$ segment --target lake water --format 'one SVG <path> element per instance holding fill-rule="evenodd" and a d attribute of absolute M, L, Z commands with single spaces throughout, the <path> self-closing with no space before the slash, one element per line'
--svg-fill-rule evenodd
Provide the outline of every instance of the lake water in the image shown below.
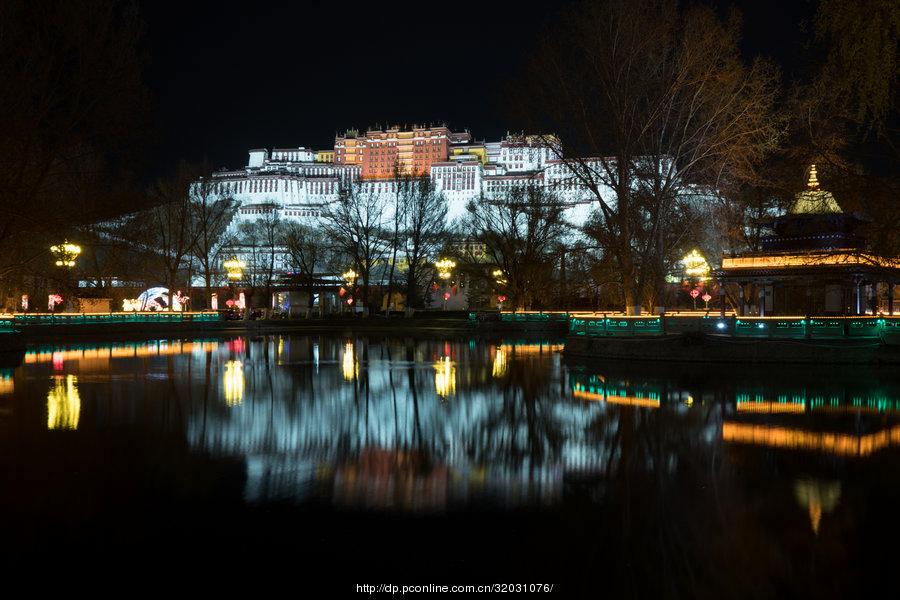
<path fill-rule="evenodd" d="M 620 597 L 866 597 L 892 583 L 900 531 L 900 377 L 891 369 L 570 363 L 561 355 L 562 341 L 293 335 L 29 347 L 20 365 L 0 369 L 0 478 L 4 564 L 13 571 L 35 566 L 58 582 L 87 576 L 106 583 L 120 579 L 158 585 L 184 577 L 203 591 L 243 584 L 260 591 L 284 584 L 324 586 L 337 596 L 355 591 L 356 583 L 557 583 L 568 594 Z"/>

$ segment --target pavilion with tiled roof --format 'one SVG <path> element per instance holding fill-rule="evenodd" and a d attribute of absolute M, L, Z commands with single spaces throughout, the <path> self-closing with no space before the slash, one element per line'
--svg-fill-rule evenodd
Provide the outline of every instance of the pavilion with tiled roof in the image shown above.
<path fill-rule="evenodd" d="M 745 287 L 754 283 L 757 291 L 756 304 L 760 315 L 847 315 L 887 313 L 893 315 L 895 286 L 900 280 L 900 258 L 878 256 L 868 251 L 862 226 L 867 222 L 858 215 L 844 212 L 832 194 L 820 188 L 815 165 L 811 165 L 807 189 L 797 194 L 788 212 L 763 224 L 772 233 L 761 240 L 761 251 L 723 257 L 721 268 L 713 273 L 720 284 L 739 284 L 739 293 L 743 294 Z"/>

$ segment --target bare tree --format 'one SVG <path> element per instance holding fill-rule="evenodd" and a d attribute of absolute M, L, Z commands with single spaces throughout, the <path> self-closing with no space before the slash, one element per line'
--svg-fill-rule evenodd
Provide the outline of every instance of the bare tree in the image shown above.
<path fill-rule="evenodd" d="M 246 257 L 246 266 L 244 280 L 247 286 L 245 317 L 249 317 L 255 297 L 261 290 L 268 303 L 271 299 L 272 289 L 278 270 L 278 257 L 284 250 L 283 224 L 279 217 L 277 208 L 273 203 L 263 208 L 263 215 L 254 221 L 242 223 L 239 227 L 236 237 L 237 246 L 242 249 L 241 254 Z"/>
<path fill-rule="evenodd" d="M 46 258 L 47 241 L 70 231 L 72 227 L 116 215 L 137 206 L 137 195 L 127 190 L 127 167 L 135 138 L 141 133 L 146 107 L 146 92 L 141 81 L 141 67 L 139 56 L 140 26 L 135 4 L 129 2 L 83 0 L 61 3 L 42 0 L 10 0 L 0 3 L 0 103 L 0 255 L 0 274 L 13 271 L 38 258 Z"/>
<path fill-rule="evenodd" d="M 405 214 L 404 233 L 404 252 L 407 264 L 406 280 L 405 284 L 408 307 L 419 307 L 423 305 L 423 291 L 428 282 L 429 262 L 446 242 L 446 217 L 448 209 L 446 200 L 440 192 L 436 191 L 430 177 L 421 177 L 411 182 L 406 199 L 407 204 Z"/>
<path fill-rule="evenodd" d="M 556 254 L 567 228 L 563 218 L 564 205 L 555 196 L 536 186 L 518 187 L 511 187 L 503 196 L 472 201 L 468 205 L 471 231 L 475 238 L 484 244 L 487 257 L 501 270 L 506 281 L 512 300 L 518 308 L 530 309 L 543 284 L 549 280 Z"/>
<path fill-rule="evenodd" d="M 211 308 L 211 290 L 221 256 L 222 248 L 227 245 L 226 230 L 234 214 L 236 204 L 227 185 L 210 178 L 207 167 L 201 170 L 206 174 L 194 183 L 191 190 L 193 215 L 194 243 L 191 248 L 191 253 L 196 260 L 204 282 L 206 306 Z"/>
<path fill-rule="evenodd" d="M 598 203 L 597 213 L 589 232 L 618 266 L 626 309 L 636 313 L 642 292 L 657 282 L 661 257 L 675 250 L 664 242 L 667 230 L 680 225 L 671 219 L 679 214 L 678 206 L 698 183 L 716 190 L 757 177 L 756 168 L 762 158 L 778 145 L 779 121 L 773 114 L 777 76 L 775 69 L 760 59 L 748 67 L 742 61 L 738 46 L 740 22 L 734 14 L 726 23 L 719 20 L 711 8 L 699 7 L 679 8 L 676 0 L 611 0 L 576 5 L 564 18 L 558 30 L 544 40 L 533 61 L 528 93 L 520 94 L 525 112 L 533 125 L 555 131 L 567 145 L 565 149 L 551 135 L 544 138 L 566 166 L 576 187 Z"/>
<path fill-rule="evenodd" d="M 301 223 L 291 222 L 284 225 L 284 244 L 292 266 L 300 277 L 301 283 L 305 286 L 308 296 L 307 308 L 311 309 L 313 305 L 313 291 L 316 280 L 316 275 L 323 269 L 328 258 L 328 246 L 326 236 L 318 229 Z"/>
<path fill-rule="evenodd" d="M 341 189 L 336 200 L 323 208 L 320 220 L 322 227 L 335 247 L 350 261 L 362 280 L 362 296 L 366 307 L 370 304 L 370 288 L 376 266 L 383 260 L 390 241 L 384 230 L 387 216 L 385 212 L 385 202 L 383 196 L 372 190 L 364 190 L 361 184 L 350 184 Z"/>
<path fill-rule="evenodd" d="M 403 229 L 414 179 L 402 171 L 399 161 L 395 164 L 393 180 L 389 184 L 392 192 L 391 199 L 391 228 L 389 245 L 391 257 L 389 263 L 386 309 L 386 314 L 389 315 L 394 299 L 394 283 L 398 254 L 405 235 Z"/>
<path fill-rule="evenodd" d="M 196 178 L 196 171 L 185 163 L 181 163 L 172 177 L 159 180 L 151 191 L 150 196 L 156 205 L 148 212 L 147 218 L 151 243 L 156 251 L 162 276 L 170 295 L 169 310 L 173 308 L 172 298 L 178 285 L 180 272 L 187 268 L 191 252 L 196 242 L 196 233 L 193 223 L 194 209 L 192 203 L 191 187 Z M 184 283 L 190 283 L 183 278 Z"/>

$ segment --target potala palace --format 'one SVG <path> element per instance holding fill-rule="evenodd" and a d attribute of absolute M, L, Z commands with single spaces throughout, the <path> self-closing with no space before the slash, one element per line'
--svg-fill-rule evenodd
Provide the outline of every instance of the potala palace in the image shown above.
<path fill-rule="evenodd" d="M 368 131 L 362 136 L 353 131 L 336 138 L 333 150 L 316 151 L 302 147 L 290 149 L 250 149 L 247 165 L 240 170 L 220 171 L 214 175 L 218 190 L 233 197 L 241 205 L 231 225 L 232 232 L 243 222 L 252 221 L 275 210 L 279 219 L 296 220 L 315 224 L 322 206 L 337 199 L 340 186 L 354 185 L 365 194 L 391 194 L 396 188 L 397 176 L 430 176 L 436 190 L 443 194 L 448 204 L 448 220 L 455 221 L 464 215 L 469 200 L 498 195 L 513 186 L 532 185 L 554 190 L 561 199 L 571 205 L 566 216 L 574 224 L 583 224 L 590 210 L 591 195 L 577 184 L 563 161 L 556 159 L 554 149 L 539 136 L 508 136 L 500 142 L 474 142 L 469 132 L 455 133 L 444 127 Z"/>

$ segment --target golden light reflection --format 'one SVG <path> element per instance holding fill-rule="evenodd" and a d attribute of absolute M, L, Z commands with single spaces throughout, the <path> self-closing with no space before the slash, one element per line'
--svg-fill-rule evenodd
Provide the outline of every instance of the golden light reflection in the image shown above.
<path fill-rule="evenodd" d="M 496 346 L 494 355 L 492 371 L 492 376 L 496 378 L 504 377 L 507 373 L 509 368 L 507 350 L 501 346 Z"/>
<path fill-rule="evenodd" d="M 79 424 L 81 399 L 77 387 L 77 376 L 70 374 L 70 375 L 54 377 L 54 385 L 47 394 L 47 407 L 48 413 L 47 426 L 48 430 L 61 429 L 76 430 Z"/>
<path fill-rule="evenodd" d="M 224 394 L 226 405 L 231 407 L 240 405 L 242 401 L 244 389 L 244 374 L 242 362 L 237 360 L 226 361 L 223 382 Z"/>
<path fill-rule="evenodd" d="M 655 409 L 660 407 L 660 401 L 657 399 L 644 398 L 629 396 L 606 395 L 584 391 L 576 388 L 573 392 L 574 397 L 587 400 L 598 401 L 614 404 L 633 406 L 644 408 L 651 408 Z"/>
<path fill-rule="evenodd" d="M 91 359 L 110 358 L 145 357 L 186 354 L 197 352 L 207 352 L 215 350 L 218 346 L 218 341 L 205 342 L 161 343 L 154 343 L 143 345 L 131 345 L 96 348 L 86 348 L 62 349 L 51 351 L 32 351 L 26 352 L 24 360 L 25 364 L 36 364 L 48 362 L 64 363 L 65 361 Z"/>
<path fill-rule="evenodd" d="M 342 370 L 343 378 L 347 381 L 353 381 L 358 375 L 358 363 L 355 357 L 355 348 L 352 342 L 347 342 L 345 345 L 342 360 Z"/>
<path fill-rule="evenodd" d="M 456 393 L 456 366 L 449 356 L 439 360 L 434 363 L 435 373 L 435 386 L 436 392 L 440 397 L 446 397 Z"/>
<path fill-rule="evenodd" d="M 731 422 L 724 422 L 722 429 L 722 437 L 724 441 L 798 450 L 805 450 L 852 456 L 866 456 L 886 447 L 900 443 L 900 425 L 875 433 L 860 436 L 856 435 L 826 432 L 814 432 L 791 428 L 747 424 Z"/>
<path fill-rule="evenodd" d="M 826 482 L 814 479 L 800 479 L 795 482 L 794 489 L 795 498 L 800 506 L 808 509 L 811 526 L 814 533 L 817 535 L 823 513 L 831 513 L 836 507 L 841 497 L 841 482 Z"/>
<path fill-rule="evenodd" d="M 5 395 L 14 393 L 14 378 L 10 375 L 4 375 L 0 377 L 0 395 Z"/>
<path fill-rule="evenodd" d="M 801 413 L 805 412 L 806 408 L 805 404 L 792 402 L 751 401 L 737 401 L 736 406 L 737 412 L 766 413 Z"/>

